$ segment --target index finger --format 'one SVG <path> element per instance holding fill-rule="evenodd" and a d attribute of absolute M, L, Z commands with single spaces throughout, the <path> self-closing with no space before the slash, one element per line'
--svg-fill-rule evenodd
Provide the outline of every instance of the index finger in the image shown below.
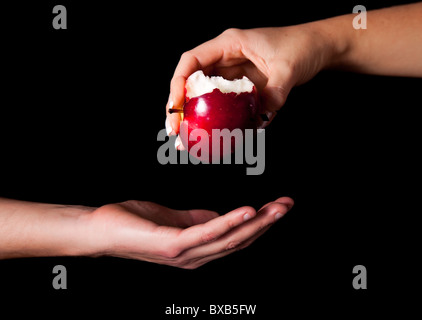
<path fill-rule="evenodd" d="M 222 41 L 217 37 L 202 44 L 193 49 L 182 54 L 172 78 L 170 88 L 170 94 L 173 106 L 177 108 L 182 108 L 184 101 L 184 89 L 187 78 L 196 71 L 205 69 L 217 62 L 223 57 L 225 49 L 221 48 Z"/>
<path fill-rule="evenodd" d="M 240 225 L 244 222 L 252 218 L 256 215 L 255 209 L 251 207 L 246 206 L 234 210 L 224 215 L 220 216 L 205 223 L 192 226 L 182 231 L 177 238 L 179 249 L 181 251 L 214 241 L 234 228 Z"/>
<path fill-rule="evenodd" d="M 169 101 L 166 106 L 167 118 L 168 123 L 175 134 L 178 134 L 180 129 L 180 122 L 181 118 L 179 113 L 170 113 L 167 111 L 171 108 L 182 109 L 185 99 L 185 86 L 187 78 L 193 73 L 198 70 L 203 70 L 217 61 L 221 59 L 222 52 L 218 47 L 217 39 L 213 39 L 187 52 L 183 53 L 175 70 L 170 86 L 170 94 Z"/>
<path fill-rule="evenodd" d="M 228 66 L 233 63 L 238 63 L 239 59 L 244 60 L 239 43 L 233 40 L 225 32 L 215 38 L 204 43 L 187 52 L 183 53 L 173 75 L 170 86 L 170 96 L 169 101 L 166 107 L 168 121 L 171 128 L 175 134 L 179 134 L 180 124 L 180 114 L 176 113 L 169 114 L 168 109 L 173 108 L 182 109 L 185 99 L 185 86 L 187 78 L 196 71 L 203 70 L 205 73 L 215 65 L 219 65 Z"/>

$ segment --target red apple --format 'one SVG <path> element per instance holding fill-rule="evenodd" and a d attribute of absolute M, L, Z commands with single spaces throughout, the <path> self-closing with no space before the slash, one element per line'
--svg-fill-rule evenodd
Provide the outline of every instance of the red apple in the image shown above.
<path fill-rule="evenodd" d="M 257 125 L 257 117 L 259 114 L 258 105 L 258 95 L 254 84 L 246 77 L 230 81 L 220 77 L 209 77 L 204 75 L 202 71 L 197 71 L 190 76 L 186 82 L 186 97 L 183 109 L 183 120 L 181 124 L 181 130 L 187 129 L 188 136 L 181 137 L 181 141 L 184 147 L 190 152 L 193 146 L 197 144 L 200 140 L 191 142 L 188 138 L 194 129 L 203 129 L 208 133 L 209 145 L 209 150 L 201 149 L 199 154 L 192 154 L 201 158 L 212 160 L 212 147 L 213 129 L 227 129 L 231 132 L 235 129 L 241 129 L 243 138 L 245 129 L 256 129 Z M 220 158 L 225 157 L 229 153 L 234 152 L 236 148 L 235 139 L 231 137 L 231 147 L 224 149 L 222 143 L 220 145 Z"/>

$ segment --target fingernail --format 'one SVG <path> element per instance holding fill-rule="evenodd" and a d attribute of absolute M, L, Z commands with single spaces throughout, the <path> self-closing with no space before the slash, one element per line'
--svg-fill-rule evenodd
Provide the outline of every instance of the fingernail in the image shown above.
<path fill-rule="evenodd" d="M 275 113 L 271 112 L 268 111 L 264 113 L 266 114 L 261 114 L 261 120 L 262 120 L 258 126 L 258 129 L 262 129 L 266 127 L 267 126 L 269 122 L 272 118 L 274 114 Z"/>
<path fill-rule="evenodd" d="M 181 140 L 180 135 L 177 135 L 175 142 L 175 149 L 180 151 L 184 151 L 185 149 L 185 148 Z"/>
<path fill-rule="evenodd" d="M 279 212 L 275 214 L 275 221 L 276 221 L 283 217 L 283 214 Z"/>
<path fill-rule="evenodd" d="M 177 136 L 175 142 L 175 149 L 177 150 L 181 143 L 181 141 L 180 136 Z"/>
<path fill-rule="evenodd" d="M 252 218 L 248 213 L 243 216 L 243 220 L 246 221 Z"/>
<path fill-rule="evenodd" d="M 175 149 L 181 151 L 187 150 L 186 149 L 182 142 L 180 135 L 177 135 L 175 142 Z"/>
<path fill-rule="evenodd" d="M 166 116 L 165 125 L 167 136 L 170 136 L 172 132 L 173 131 L 169 121 L 169 118 L 167 117 Z"/>
<path fill-rule="evenodd" d="M 173 107 L 173 102 L 172 98 L 171 93 L 169 93 L 167 105 L 168 104 L 170 109 L 171 108 Z"/>

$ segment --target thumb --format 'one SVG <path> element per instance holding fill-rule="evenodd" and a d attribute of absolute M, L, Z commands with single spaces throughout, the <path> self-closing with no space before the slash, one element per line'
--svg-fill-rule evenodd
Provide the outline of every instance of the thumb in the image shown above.
<path fill-rule="evenodd" d="M 269 79 L 265 87 L 263 88 L 261 96 L 262 101 L 261 101 L 264 112 L 275 112 L 279 110 L 285 103 L 288 95 L 290 91 L 293 86 L 293 82 L 290 76 L 286 73 L 278 72 L 277 74 Z"/>

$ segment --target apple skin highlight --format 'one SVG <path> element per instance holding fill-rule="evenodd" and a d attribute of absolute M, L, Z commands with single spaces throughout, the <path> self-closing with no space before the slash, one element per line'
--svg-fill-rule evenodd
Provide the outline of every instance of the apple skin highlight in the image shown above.
<path fill-rule="evenodd" d="M 218 129 L 220 130 L 227 129 L 231 132 L 235 129 L 240 129 L 244 135 L 245 129 L 257 129 L 257 117 L 259 114 L 259 102 L 257 92 L 254 85 L 251 92 L 227 92 L 223 93 L 219 88 L 215 88 L 210 92 L 194 97 L 187 98 L 183 108 L 183 120 L 180 127 L 187 126 L 188 136 L 190 136 L 191 132 L 196 129 L 203 129 L 208 133 L 209 143 L 209 150 L 202 150 L 200 151 L 208 154 L 200 154 L 201 158 L 208 158 L 211 163 L 212 156 L 212 140 L 213 136 L 212 129 Z M 186 141 L 190 139 L 182 139 L 183 146 L 190 152 L 191 148 L 199 141 L 200 137 L 197 141 Z M 228 152 L 222 148 L 224 144 L 220 143 L 220 158 L 227 156 Z M 236 148 L 235 139 L 231 137 L 231 144 L 230 153 L 234 152 Z"/>

